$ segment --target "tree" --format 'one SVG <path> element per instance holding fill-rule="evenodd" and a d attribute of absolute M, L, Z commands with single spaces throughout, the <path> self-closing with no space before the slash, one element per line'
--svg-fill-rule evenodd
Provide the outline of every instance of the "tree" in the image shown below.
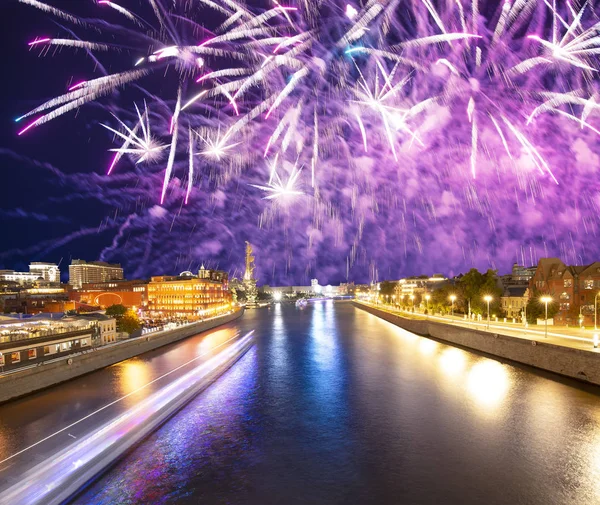
<path fill-rule="evenodd" d="M 120 304 L 115 304 L 106 308 L 105 314 L 108 316 L 118 318 L 123 316 L 127 313 L 128 309 L 124 305 Z"/>
<path fill-rule="evenodd" d="M 529 300 L 526 307 L 527 322 L 536 324 L 538 319 L 545 319 L 545 304 L 539 300 L 544 294 L 534 289 L 533 296 Z M 554 317 L 558 311 L 558 303 L 552 302 L 548 304 L 548 317 L 549 319 Z"/>
<path fill-rule="evenodd" d="M 125 314 L 118 319 L 117 320 L 117 328 L 120 332 L 124 332 L 130 334 L 137 330 L 141 327 L 141 324 L 137 314 L 132 310 L 127 310 Z"/>
<path fill-rule="evenodd" d="M 434 312 L 449 313 L 451 312 L 451 303 L 449 298 L 452 294 L 456 294 L 456 290 L 455 286 L 446 285 L 434 290 L 431 294 L 430 307 L 432 307 Z M 459 297 L 455 303 L 455 309 L 456 307 L 456 303 L 460 303 Z"/>
<path fill-rule="evenodd" d="M 458 282 L 458 288 L 460 292 L 461 304 L 462 311 L 468 315 L 469 309 L 469 305 L 472 313 L 485 315 L 487 312 L 487 303 L 484 299 L 485 296 L 491 296 L 492 300 L 490 304 L 490 314 L 500 315 L 502 311 L 501 306 L 501 297 L 503 293 L 497 282 L 497 271 L 490 269 L 484 274 L 480 273 L 477 269 L 473 268 L 462 276 Z"/>
<path fill-rule="evenodd" d="M 391 298 L 398 283 L 393 281 L 382 281 L 380 284 L 380 289 L 379 294 L 385 297 L 385 296 L 389 296 L 391 300 Z"/>
<path fill-rule="evenodd" d="M 117 304 L 107 307 L 105 312 L 107 316 L 115 318 L 118 331 L 130 334 L 141 327 L 140 320 L 135 312 L 121 304 Z"/>

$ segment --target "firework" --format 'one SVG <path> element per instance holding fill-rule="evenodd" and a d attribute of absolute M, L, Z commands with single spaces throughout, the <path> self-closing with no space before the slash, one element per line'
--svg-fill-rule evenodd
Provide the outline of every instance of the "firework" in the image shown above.
<path fill-rule="evenodd" d="M 595 2 L 557 4 L 541 0 L 514 0 L 493 8 L 482 1 L 397 1 L 273 3 L 265 9 L 228 0 L 198 0 L 192 9 L 188 2 L 149 0 L 149 8 L 136 13 L 110 1 L 98 1 L 98 15 L 111 10 L 121 15 L 124 27 L 89 17 L 85 19 L 34 0 L 19 0 L 72 24 L 77 35 L 37 38 L 29 46 L 46 56 L 50 46 L 77 49 L 109 59 L 117 48 L 120 60 L 130 58 L 131 66 L 103 76 L 92 76 L 19 118 L 37 117 L 18 133 L 29 132 L 94 100 L 125 113 L 128 106 L 116 91 L 128 86 L 149 101 L 132 128 L 110 114 L 102 125 L 122 141 L 111 162 L 109 173 L 124 155 L 135 164 L 163 161 L 162 153 L 169 147 L 169 154 L 162 166 L 160 203 L 168 207 L 171 198 L 194 203 L 193 181 L 205 172 L 214 186 L 204 188 L 209 199 L 242 181 L 251 199 L 253 187 L 267 193 L 265 205 L 289 195 L 311 204 L 295 209 L 306 228 L 327 229 L 333 243 L 346 244 L 349 265 L 380 255 L 365 242 L 369 222 L 375 230 L 394 229 L 405 258 L 421 257 L 424 243 L 433 243 L 442 216 L 461 229 L 449 242 L 461 244 L 453 261 L 459 263 L 481 255 L 471 223 L 478 219 L 486 229 L 487 242 L 496 244 L 502 228 L 513 250 L 521 248 L 523 239 L 545 244 L 551 233 L 532 230 L 519 238 L 507 237 L 514 224 L 500 225 L 501 209 L 512 208 L 517 216 L 523 200 L 530 203 L 559 196 L 552 187 L 563 184 L 566 164 L 572 165 L 575 156 L 549 140 L 552 132 L 565 132 L 571 143 L 600 133 L 594 119 L 600 104 L 598 93 L 600 23 L 596 21 Z M 585 242 L 554 238 L 554 250 L 575 252 Z M 590 203 L 586 233 L 595 228 L 595 204 Z M 147 177 L 156 182 L 156 169 L 148 170 Z M 295 167 L 282 177 L 284 166 Z M 491 180 L 503 189 L 491 189 Z"/>

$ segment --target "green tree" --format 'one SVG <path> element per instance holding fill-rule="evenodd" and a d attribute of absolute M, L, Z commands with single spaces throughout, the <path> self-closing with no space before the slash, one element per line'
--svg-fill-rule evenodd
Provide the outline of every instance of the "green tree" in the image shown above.
<path fill-rule="evenodd" d="M 118 318 L 124 316 L 127 312 L 128 308 L 121 304 L 115 304 L 106 308 L 105 314 L 108 316 Z"/>
<path fill-rule="evenodd" d="M 532 324 L 536 324 L 538 319 L 545 320 L 545 304 L 539 300 L 543 296 L 548 293 L 542 293 L 534 289 L 533 296 L 529 298 L 526 308 L 527 321 Z M 556 302 L 548 303 L 548 317 L 549 319 L 554 317 L 558 311 L 558 305 Z"/>
<path fill-rule="evenodd" d="M 117 304 L 107 307 L 105 312 L 107 316 L 115 318 L 118 331 L 130 334 L 141 327 L 140 320 L 135 312 L 121 304 Z"/>
<path fill-rule="evenodd" d="M 132 310 L 127 310 L 125 314 L 118 319 L 117 320 L 117 329 L 122 332 L 130 334 L 137 330 L 141 327 L 141 324 L 137 314 Z"/>
<path fill-rule="evenodd" d="M 472 313 L 485 315 L 487 312 L 487 303 L 484 299 L 485 296 L 491 296 L 492 300 L 490 304 L 490 314 L 500 316 L 502 312 L 501 303 L 502 289 L 498 286 L 497 277 L 497 271 L 490 269 L 484 274 L 480 273 L 477 269 L 473 268 L 463 275 L 458 282 L 458 288 L 460 292 L 460 308 L 464 313 L 468 314 L 470 304 L 470 309 Z"/>
<path fill-rule="evenodd" d="M 451 312 L 451 308 L 450 295 L 457 295 L 457 290 L 455 286 L 445 285 L 431 292 L 431 299 L 428 306 L 432 307 L 434 312 L 449 313 Z M 455 304 L 455 309 L 456 311 L 457 304 L 460 303 L 460 298 L 458 295 Z"/>
<path fill-rule="evenodd" d="M 385 297 L 385 296 L 389 296 L 391 298 L 395 294 L 395 290 L 398 283 L 394 281 L 382 281 L 380 284 L 380 289 L 379 294 Z"/>

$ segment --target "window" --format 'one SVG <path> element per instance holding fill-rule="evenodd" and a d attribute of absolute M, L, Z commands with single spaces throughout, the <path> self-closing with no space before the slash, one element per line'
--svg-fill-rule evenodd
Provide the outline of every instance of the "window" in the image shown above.
<path fill-rule="evenodd" d="M 563 284 L 564 282 L 564 287 L 572 287 L 573 278 L 569 279 L 564 279 Z"/>
<path fill-rule="evenodd" d="M 0 366 L 4 366 L 5 364 L 5 360 L 4 355 L 0 354 Z"/>
<path fill-rule="evenodd" d="M 568 293 L 566 292 L 562 292 L 560 296 L 560 299 L 563 300 L 569 300 L 570 297 Z"/>
<path fill-rule="evenodd" d="M 594 287 L 594 281 L 592 280 L 584 280 L 584 289 L 589 290 L 593 289 Z"/>
<path fill-rule="evenodd" d="M 569 310 L 570 306 L 570 303 L 561 303 L 560 305 L 560 309 L 561 311 L 565 311 Z"/>
<path fill-rule="evenodd" d="M 20 352 L 15 352 L 11 353 L 11 363 L 19 363 L 21 360 Z"/>
<path fill-rule="evenodd" d="M 28 353 L 28 358 L 29 360 L 34 359 L 36 359 L 37 355 L 37 350 L 35 349 L 30 349 L 26 352 Z"/>
<path fill-rule="evenodd" d="M 48 355 L 56 353 L 57 347 L 56 345 L 52 345 L 50 346 L 44 346 L 44 355 Z"/>
<path fill-rule="evenodd" d="M 81 347 L 87 346 L 88 344 L 88 340 L 86 339 L 82 339 L 81 342 Z"/>

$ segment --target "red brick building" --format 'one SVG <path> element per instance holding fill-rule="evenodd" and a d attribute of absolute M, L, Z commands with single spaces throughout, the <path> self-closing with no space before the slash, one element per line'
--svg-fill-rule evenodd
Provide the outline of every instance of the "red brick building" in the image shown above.
<path fill-rule="evenodd" d="M 559 310 L 554 318 L 555 324 L 574 326 L 579 324 L 580 316 L 586 326 L 594 326 L 594 308 L 595 298 L 600 290 L 600 261 L 584 266 L 567 266 L 557 258 L 544 258 L 539 261 L 535 274 L 530 282 L 530 293 L 549 294 L 557 305 Z"/>
<path fill-rule="evenodd" d="M 129 308 L 139 308 L 147 306 L 148 282 L 143 280 L 113 280 L 109 281 L 85 284 L 79 289 L 70 291 L 69 298 L 74 301 L 81 303 L 97 306 L 104 308 L 116 304 L 121 304 Z"/>

